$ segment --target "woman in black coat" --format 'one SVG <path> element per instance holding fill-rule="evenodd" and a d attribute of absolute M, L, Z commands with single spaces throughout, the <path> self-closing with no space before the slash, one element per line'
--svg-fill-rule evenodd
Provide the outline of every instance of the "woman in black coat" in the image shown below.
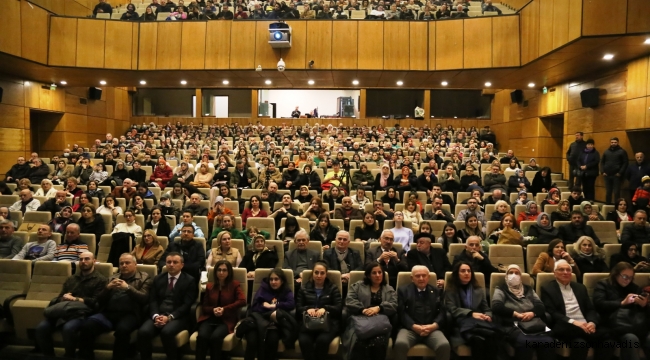
<path fill-rule="evenodd" d="M 531 186 L 530 190 L 535 197 L 539 193 L 547 193 L 553 186 L 551 175 L 551 169 L 548 167 L 544 167 L 536 173 Z"/>
<path fill-rule="evenodd" d="M 389 187 L 386 191 L 385 195 L 381 197 L 381 201 L 385 204 L 389 205 L 390 210 L 394 212 L 396 207 L 396 204 L 401 203 L 400 199 L 397 192 L 394 187 Z"/>
<path fill-rule="evenodd" d="M 102 235 L 106 233 L 106 230 L 102 215 L 96 213 L 96 207 L 91 203 L 84 205 L 80 210 L 82 215 L 78 222 L 80 229 L 80 233 L 95 234 L 96 244 L 99 244 Z"/>
<path fill-rule="evenodd" d="M 162 214 L 162 210 L 158 207 L 154 207 L 151 211 L 151 219 L 145 223 L 145 230 L 149 229 L 153 230 L 155 226 L 155 231 L 157 236 L 163 236 L 168 237 L 171 232 L 170 226 L 166 218 Z"/>
<path fill-rule="evenodd" d="M 340 229 L 337 227 L 332 225 L 330 221 L 330 216 L 326 213 L 319 215 L 318 219 L 313 229 L 310 234 L 310 240 L 321 241 L 322 245 L 326 249 L 330 247 L 332 242 L 336 239 L 336 235 Z"/>
<path fill-rule="evenodd" d="M 320 177 L 316 171 L 312 171 L 312 165 L 305 165 L 303 169 L 303 173 L 299 177 L 298 184 L 296 184 L 300 186 L 305 185 L 311 189 L 315 189 L 318 193 L 322 193 L 321 182 Z"/>
<path fill-rule="evenodd" d="M 266 240 L 264 235 L 259 234 L 253 240 L 253 248 L 245 254 L 239 266 L 241 268 L 245 268 L 247 271 L 249 279 L 253 279 L 255 270 L 258 268 L 276 268 L 279 259 L 275 248 L 268 248 L 265 243 Z"/>
<path fill-rule="evenodd" d="M 140 161 L 135 160 L 133 164 L 133 168 L 132 169 L 128 171 L 128 178 L 137 183 L 146 182 L 147 180 L 146 175 L 146 171 L 142 169 L 141 170 L 141 165 Z"/>
<path fill-rule="evenodd" d="M 591 201 L 595 201 L 595 181 L 599 174 L 599 169 L 600 157 L 599 153 L 595 148 L 595 144 L 593 139 L 586 140 L 586 147 L 583 153 L 579 155 L 578 163 L 579 167 L 578 172 L 579 170 L 578 176 L 581 180 L 585 199 Z"/>
<path fill-rule="evenodd" d="M 318 260 L 315 264 L 312 270 L 312 278 L 308 281 L 303 283 L 297 295 L 296 306 L 296 311 L 298 320 L 301 324 L 298 338 L 302 354 L 305 360 L 325 360 L 328 356 L 328 350 L 330 342 L 336 337 L 339 331 L 339 320 L 341 316 L 342 308 L 342 298 L 338 287 L 327 278 L 328 266 L 324 261 Z M 311 330 L 305 325 L 304 321 L 311 317 L 319 318 L 326 315 L 328 316 L 328 330 Z"/>

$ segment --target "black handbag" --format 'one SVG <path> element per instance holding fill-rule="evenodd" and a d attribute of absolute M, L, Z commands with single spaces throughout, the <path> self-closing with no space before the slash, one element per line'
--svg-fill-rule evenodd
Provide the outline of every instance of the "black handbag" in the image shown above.
<path fill-rule="evenodd" d="M 520 321 L 517 322 L 517 327 L 525 334 L 530 335 L 544 333 L 546 332 L 546 325 L 542 319 L 536 317 L 526 322 Z"/>
<path fill-rule="evenodd" d="M 45 309 L 43 314 L 46 318 L 54 320 L 63 320 L 65 321 L 77 318 L 82 318 L 91 313 L 91 310 L 85 303 L 76 301 L 62 301 L 55 304 L 50 305 Z"/>
<path fill-rule="evenodd" d="M 619 308 L 610 315 L 609 320 L 609 324 L 611 324 L 612 333 L 622 334 L 631 333 L 638 334 L 645 333 L 647 329 L 646 322 L 646 315 L 641 311 L 637 311 L 637 309 L 625 307 L 626 308 Z"/>
<path fill-rule="evenodd" d="M 317 331 L 315 330 L 327 332 L 329 331 L 329 312 L 325 312 L 322 316 L 318 317 L 310 316 L 307 312 L 303 312 L 303 322 L 305 329 L 312 331 Z"/>
<path fill-rule="evenodd" d="M 392 330 L 392 326 L 387 316 L 382 314 L 372 316 L 356 315 L 350 318 L 356 334 L 359 339 L 364 340 L 382 335 L 389 335 Z"/>

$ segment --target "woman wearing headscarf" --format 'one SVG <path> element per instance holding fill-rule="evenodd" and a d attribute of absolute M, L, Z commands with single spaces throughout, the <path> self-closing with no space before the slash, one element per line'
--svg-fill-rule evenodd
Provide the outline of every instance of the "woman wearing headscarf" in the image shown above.
<path fill-rule="evenodd" d="M 561 239 L 554 239 L 549 244 L 546 252 L 540 253 L 532 269 L 532 275 L 534 276 L 540 273 L 552 273 L 554 270 L 555 262 L 559 260 L 565 260 L 571 266 L 574 273 L 579 277 L 579 270 L 575 267 L 575 263 L 571 255 L 567 252 L 564 244 Z"/>
<path fill-rule="evenodd" d="M 553 184 L 551 176 L 551 169 L 548 167 L 544 167 L 536 173 L 534 178 L 530 189 L 534 197 L 539 193 L 544 193 L 548 192 L 552 187 L 553 189 Z"/>
<path fill-rule="evenodd" d="M 526 210 L 520 213 L 517 218 L 517 227 L 519 227 L 522 221 L 536 221 L 539 214 L 539 211 L 537 203 L 533 201 L 529 201 L 525 206 L 526 206 Z"/>
<path fill-rule="evenodd" d="M 549 243 L 553 240 L 559 238 L 559 229 L 551 224 L 550 216 L 547 213 L 543 212 L 537 216 L 536 220 L 536 224 L 531 225 L 528 231 L 528 236 L 535 238 L 534 243 L 537 244 L 542 244 Z"/>
<path fill-rule="evenodd" d="M 603 221 L 604 217 L 599 212 L 593 211 L 593 207 L 591 203 L 588 201 L 583 201 L 580 205 L 580 209 L 583 214 L 584 221 Z"/>
<path fill-rule="evenodd" d="M 515 228 L 515 220 L 514 215 L 510 214 L 506 214 L 501 220 L 500 227 L 491 234 L 490 234 L 489 238 L 493 243 L 498 244 L 509 244 L 524 245 L 523 241 L 523 237 L 521 233 Z"/>
<path fill-rule="evenodd" d="M 550 189 L 547 195 L 546 199 L 543 200 L 541 204 L 542 209 L 544 210 L 544 206 L 548 204 L 549 205 L 558 205 L 560 201 L 560 193 L 558 188 L 553 188 L 551 189 Z"/>
<path fill-rule="evenodd" d="M 517 168 L 514 175 L 511 175 L 508 181 L 509 192 L 516 192 L 520 190 L 526 190 L 530 189 L 531 185 L 528 179 L 524 175 L 523 170 Z"/>
<path fill-rule="evenodd" d="M 524 167 L 523 171 L 539 171 L 540 169 L 536 162 L 536 160 L 535 158 L 531 158 L 529 162 L 529 164 Z"/>
<path fill-rule="evenodd" d="M 638 245 L 634 242 L 626 241 L 621 244 L 621 248 L 619 253 L 612 255 L 610 259 L 610 266 L 612 270 L 619 262 L 625 262 L 629 264 L 633 267 L 635 272 L 650 272 L 650 263 L 647 258 L 640 255 L 641 252 Z"/>
<path fill-rule="evenodd" d="M 512 264 L 507 267 L 505 285 L 498 285 L 492 297 L 492 312 L 498 317 L 500 325 L 505 334 L 505 341 L 515 348 L 515 359 L 532 359 L 535 352 L 538 360 L 550 360 L 555 359 L 555 350 L 551 345 L 556 341 L 545 332 L 545 306 L 531 287 L 522 283 L 521 271 L 518 265 Z M 525 333 L 521 327 L 535 325 L 530 334 Z M 536 347 L 526 346 L 530 343 L 540 344 Z"/>
<path fill-rule="evenodd" d="M 72 207 L 68 206 L 64 206 L 55 216 L 50 222 L 49 225 L 52 231 L 53 232 L 58 233 L 64 235 L 66 234 L 66 227 L 70 224 L 75 222 L 72 216 L 73 212 Z"/>
<path fill-rule="evenodd" d="M 386 190 L 393 185 L 393 172 L 388 164 L 382 164 L 380 172 L 375 178 L 374 187 L 374 192 L 381 190 Z"/>
<path fill-rule="evenodd" d="M 572 257 L 575 259 L 576 265 L 581 274 L 590 273 L 596 273 L 609 272 L 609 268 L 605 261 L 605 251 L 597 246 L 592 238 L 587 236 L 582 236 L 574 243 L 571 252 Z M 579 282 L 582 282 L 582 278 L 578 277 Z"/>
<path fill-rule="evenodd" d="M 570 221 L 571 217 L 570 213 L 571 213 L 569 202 L 567 199 L 564 199 L 559 202 L 557 210 L 553 211 L 551 214 L 551 224 L 554 224 L 556 220 L 557 221 Z"/>

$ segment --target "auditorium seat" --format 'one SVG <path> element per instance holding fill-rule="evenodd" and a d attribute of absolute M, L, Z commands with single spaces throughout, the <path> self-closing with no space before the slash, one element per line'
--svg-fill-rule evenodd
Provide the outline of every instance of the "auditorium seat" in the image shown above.
<path fill-rule="evenodd" d="M 493 266 L 503 265 L 506 267 L 512 264 L 515 264 L 519 266 L 521 270 L 525 270 L 524 256 L 522 247 L 518 245 L 494 244 L 489 246 L 489 259 Z"/>
<path fill-rule="evenodd" d="M 256 227 L 257 229 L 266 231 L 270 233 L 270 239 L 275 239 L 277 233 L 275 227 L 275 219 L 271 218 L 247 218 L 246 228 L 248 229 L 252 227 Z"/>
<path fill-rule="evenodd" d="M 27 294 L 30 285 L 32 272 L 32 262 L 28 260 L 22 260 L 0 259 L 0 277 L 2 280 L 0 283 L 0 304 L 10 306 L 6 311 L 12 312 L 13 304 L 20 298 L 19 294 Z M 0 321 L 0 333 L 13 332 L 13 323 L 6 317 Z M 7 304 L 4 302 L 10 298 L 15 298 Z"/>

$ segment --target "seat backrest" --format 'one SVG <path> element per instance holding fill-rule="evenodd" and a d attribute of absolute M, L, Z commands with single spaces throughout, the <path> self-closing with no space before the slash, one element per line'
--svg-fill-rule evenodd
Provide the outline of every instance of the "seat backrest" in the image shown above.
<path fill-rule="evenodd" d="M 110 250 L 112 243 L 112 235 L 108 234 L 105 234 L 101 236 L 101 238 L 99 244 L 98 244 L 96 260 L 100 262 L 107 262 L 110 251 Z"/>
<path fill-rule="evenodd" d="M 526 248 L 526 260 L 527 266 L 526 271 L 532 274 L 532 270 L 535 263 L 539 257 L 540 254 L 547 251 L 549 245 L 545 244 L 529 244 Z"/>
<path fill-rule="evenodd" d="M 465 250 L 465 244 L 449 244 L 448 254 L 447 255 L 450 262 L 451 263 L 453 263 L 454 259 L 455 256 L 460 254 L 461 253 Z"/>
<path fill-rule="evenodd" d="M 492 214 L 496 211 L 496 205 L 494 204 L 486 204 L 485 207 L 485 219 L 491 219 Z"/>
<path fill-rule="evenodd" d="M 535 222 L 537 221 L 522 221 L 519 226 L 519 227 L 521 231 L 524 236 L 527 236 L 531 226 L 537 223 Z"/>
<path fill-rule="evenodd" d="M 506 267 L 511 264 L 517 264 L 521 269 L 525 269 L 523 250 L 520 245 L 492 244 L 494 245 L 490 245 L 489 253 L 489 257 L 490 261 L 495 267 L 499 264 L 506 266 Z"/>
<path fill-rule="evenodd" d="M 113 220 L 112 215 L 108 214 L 101 214 L 101 216 L 103 220 L 105 225 L 105 229 L 104 232 L 105 234 L 109 234 L 112 232 L 113 226 L 112 224 Z"/>
<path fill-rule="evenodd" d="M 309 233 L 310 231 L 310 224 L 308 219 L 306 218 L 298 217 L 294 218 L 297 220 L 299 227 L 303 229 Z M 281 227 L 285 227 L 286 219 L 288 218 L 285 218 L 281 219 Z"/>
<path fill-rule="evenodd" d="M 494 231 L 499 228 L 500 224 L 500 222 L 498 221 L 487 221 L 486 231 L 486 235 L 488 236 Z"/>
<path fill-rule="evenodd" d="M 568 221 L 555 221 L 553 224 L 554 227 L 559 228 L 564 225 L 570 224 L 572 222 Z"/>
<path fill-rule="evenodd" d="M 158 273 L 157 267 L 156 265 L 152 265 L 138 264 L 136 267 L 137 271 L 145 272 L 146 273 L 152 278 L 154 278 Z"/>
<path fill-rule="evenodd" d="M 97 271 L 103 275 L 107 278 L 109 278 L 113 275 L 114 271 L 113 265 L 110 263 L 97 263 L 93 266 L 95 266 L 95 271 Z"/>
<path fill-rule="evenodd" d="M 498 273 L 494 272 L 491 274 L 490 289 L 490 300 L 491 302 L 494 298 L 493 294 L 497 287 L 498 286 L 505 286 L 505 273 Z M 532 287 L 534 290 L 534 279 L 527 273 L 522 273 L 521 279 L 523 284 Z"/>
<path fill-rule="evenodd" d="M 359 241 L 359 242 L 351 240 L 349 244 L 349 247 L 359 252 L 360 253 L 361 261 L 362 264 L 365 264 L 365 246 L 363 242 Z"/>
<path fill-rule="evenodd" d="M 23 221 L 25 222 L 40 223 L 45 224 L 49 223 L 52 218 L 51 212 L 47 211 L 30 211 L 25 213 L 23 217 Z"/>
<path fill-rule="evenodd" d="M 262 283 L 263 279 L 267 278 L 270 273 L 271 269 L 261 269 L 259 268 L 255 270 L 255 275 L 253 283 L 252 293 L 252 298 L 248 300 L 248 304 L 252 305 L 252 301 L 255 295 Z M 294 292 L 294 288 L 293 273 L 291 269 L 282 269 L 287 280 L 287 282 L 292 292 Z"/>
<path fill-rule="evenodd" d="M 595 290 L 596 285 L 600 280 L 605 279 L 609 277 L 609 273 L 586 273 L 584 274 L 583 275 L 583 279 L 582 283 L 587 289 L 588 294 L 590 299 L 592 299 L 594 290 Z"/>
<path fill-rule="evenodd" d="M 355 239 L 354 235 L 356 227 L 363 227 L 363 220 L 356 219 L 352 219 L 351 221 L 350 219 L 350 231 L 349 229 L 350 236 L 350 240 L 352 241 L 356 240 Z"/>
<path fill-rule="evenodd" d="M 19 199 L 18 195 L 0 195 L 0 206 L 10 206 L 12 205 L 19 200 Z"/>
<path fill-rule="evenodd" d="M 251 218 L 253 217 L 247 219 L 246 228 L 248 229 L 251 227 L 256 227 L 260 230 L 264 230 L 270 233 L 270 239 L 275 239 L 276 235 L 275 223 L 273 218 Z"/>
<path fill-rule="evenodd" d="M 615 223 L 612 221 L 587 221 L 587 225 L 590 225 L 602 243 L 607 244 L 619 244 Z"/>
<path fill-rule="evenodd" d="M 266 240 L 266 245 L 269 249 L 273 249 L 274 248 L 278 257 L 278 262 L 277 266 L 278 268 L 282 268 L 283 267 L 284 255 L 284 245 L 282 240 Z"/>
<path fill-rule="evenodd" d="M 411 277 L 413 272 L 409 271 L 405 272 L 406 271 L 402 271 L 398 273 L 396 285 L 396 289 L 398 289 L 403 286 L 410 284 L 412 281 Z M 429 275 L 429 279 L 428 284 L 433 286 L 436 287 L 437 285 L 437 278 L 435 273 L 430 273 Z"/>
<path fill-rule="evenodd" d="M 538 296 L 541 297 L 541 289 L 544 285 L 548 283 L 548 282 L 555 281 L 555 277 L 554 273 L 539 273 L 536 277 L 536 285 L 535 290 Z M 572 279 L 571 281 L 575 282 L 576 280 L 576 275 L 572 273 Z"/>
<path fill-rule="evenodd" d="M 0 303 L 3 303 L 8 297 L 19 294 L 27 294 L 30 284 L 32 272 L 32 262 L 28 260 L 22 260 L 0 259 L 0 277 L 2 280 L 0 283 Z"/>
<path fill-rule="evenodd" d="M 340 271 L 334 270 L 328 270 L 327 273 L 327 277 L 331 282 L 337 286 L 340 293 L 342 294 L 342 284 L 341 275 Z M 311 280 L 312 274 L 312 270 L 304 270 L 302 273 L 302 282 L 307 282 Z"/>
<path fill-rule="evenodd" d="M 88 251 L 94 254 L 96 253 L 96 247 L 95 234 L 89 234 L 83 233 L 85 234 L 80 234 L 80 241 L 88 246 Z"/>
<path fill-rule="evenodd" d="M 642 247 L 642 256 L 643 256 L 647 258 L 650 253 L 650 244 L 643 244 Z"/>
<path fill-rule="evenodd" d="M 60 293 L 64 283 L 72 274 L 71 262 L 54 262 L 38 261 L 34 263 L 33 274 L 27 295 L 26 300 L 34 300 L 49 301 L 58 296 Z"/>
<path fill-rule="evenodd" d="M 224 206 L 232 211 L 233 215 L 237 216 L 241 215 L 239 213 L 239 202 L 235 201 L 224 201 Z"/>
<path fill-rule="evenodd" d="M 615 209 L 615 205 L 602 205 L 600 212 L 603 217 L 606 218 L 608 213 L 614 211 Z"/>
<path fill-rule="evenodd" d="M 196 225 L 199 226 L 204 234 L 208 234 L 209 227 L 208 226 L 208 221 L 206 216 L 194 216 L 194 218 L 193 219 Z"/>
<path fill-rule="evenodd" d="M 459 213 L 463 210 L 466 210 L 467 208 L 467 204 L 456 204 L 455 209 L 455 217 L 457 218 Z"/>

